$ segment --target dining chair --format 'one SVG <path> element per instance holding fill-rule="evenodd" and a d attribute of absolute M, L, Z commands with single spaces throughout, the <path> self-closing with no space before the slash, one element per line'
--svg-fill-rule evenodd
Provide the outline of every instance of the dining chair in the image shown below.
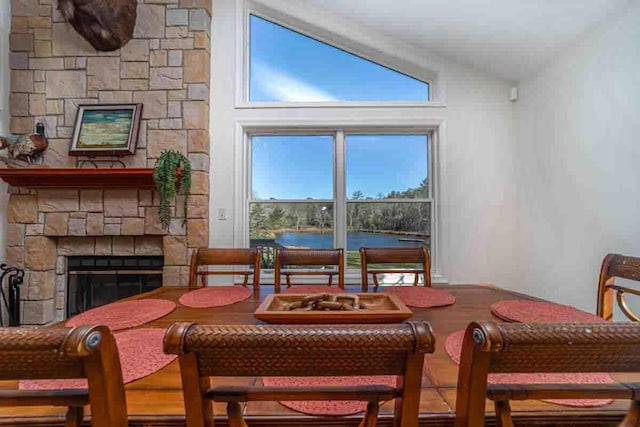
<path fill-rule="evenodd" d="M 615 254 L 608 254 L 604 259 L 602 264 L 599 278 L 597 304 L 597 315 L 606 320 L 611 321 L 613 316 L 613 297 L 615 292 L 616 299 L 618 306 L 624 315 L 629 319 L 636 322 L 640 322 L 640 315 L 634 312 L 629 306 L 626 300 L 626 295 L 628 294 L 640 297 L 640 286 L 636 289 L 615 284 L 615 278 L 629 279 L 635 281 L 640 281 L 640 258 Z M 637 299 L 640 303 L 640 298 Z"/>
<path fill-rule="evenodd" d="M 384 325 L 274 325 L 265 326 L 243 325 L 228 326 L 175 323 L 167 330 L 164 340 L 164 352 L 178 355 L 179 360 L 186 414 L 187 427 L 202 427 L 213 422 L 212 402 L 226 402 L 230 427 L 246 427 L 239 403 L 251 401 L 276 401 L 355 400 L 368 402 L 362 426 L 375 426 L 380 401 L 395 399 L 394 414 L 394 427 L 418 426 L 418 419 L 424 354 L 434 351 L 434 337 L 429 324 L 422 321 Z M 395 386 L 386 385 L 279 387 L 270 387 L 250 385 L 212 385 L 211 377 L 298 376 L 356 376 L 360 375 L 394 375 L 398 378 Z"/>
<path fill-rule="evenodd" d="M 274 280 L 275 293 L 280 293 L 282 276 L 285 276 L 286 283 L 287 287 L 291 287 L 291 276 L 326 276 L 328 279 L 328 285 L 331 286 L 333 282 L 333 277 L 337 276 L 337 284 L 339 288 L 344 289 L 344 264 L 343 249 L 301 249 L 277 248 L 276 253 Z M 286 267 L 297 267 L 290 270 Z M 327 269 L 330 266 L 334 268 Z"/>
<path fill-rule="evenodd" d="M 124 427 L 128 425 L 127 411 L 121 366 L 114 336 L 106 326 L 94 326 L 84 325 L 73 328 L 24 328 L 18 327 L 0 328 L 0 380 L 38 380 L 87 378 L 88 389 L 32 390 L 0 390 L 0 406 L 6 407 L 21 406 L 56 406 L 67 407 L 65 426 L 82 426 L 85 405 L 89 404 L 91 411 L 91 426 L 96 427 Z"/>
<path fill-rule="evenodd" d="M 640 426 L 640 383 L 580 384 L 488 384 L 487 377 L 489 373 L 549 373 L 640 372 L 640 324 L 628 323 L 502 323 L 485 321 L 470 323 L 464 334 L 458 380 L 455 427 L 480 427 L 485 425 L 485 397 L 494 402 L 498 425 L 508 427 L 513 425 L 509 400 L 546 399 L 581 399 L 596 398 L 629 399 L 633 403 L 621 426 Z"/>
<path fill-rule="evenodd" d="M 242 285 L 247 287 L 249 280 L 249 276 L 252 276 L 252 282 L 254 293 L 259 293 L 260 275 L 260 268 L 261 252 L 259 248 L 199 248 L 194 251 L 191 258 L 189 284 L 190 288 L 202 287 L 206 286 L 208 275 L 239 275 L 243 276 L 243 280 Z M 228 270 L 210 270 L 208 266 L 244 266 L 244 269 L 233 268 Z M 200 277 L 200 284 L 197 282 Z"/>
<path fill-rule="evenodd" d="M 414 274 L 414 279 L 413 285 L 418 286 L 420 274 L 424 277 L 424 286 L 431 287 L 431 273 L 430 258 L 428 249 L 424 247 L 406 248 L 373 248 L 361 247 L 360 250 L 362 292 L 368 292 L 369 277 L 371 274 L 375 291 L 379 286 L 378 274 Z M 384 267 L 385 264 L 401 264 L 400 268 Z M 408 264 L 417 264 L 420 266 L 412 267 L 408 266 Z"/>

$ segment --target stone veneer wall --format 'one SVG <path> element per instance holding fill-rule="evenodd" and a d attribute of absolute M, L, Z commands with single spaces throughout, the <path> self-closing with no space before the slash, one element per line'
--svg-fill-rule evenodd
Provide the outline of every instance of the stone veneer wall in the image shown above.
<path fill-rule="evenodd" d="M 7 210 L 7 262 L 25 267 L 27 277 L 23 289 L 23 324 L 45 324 L 60 318 L 64 312 L 64 295 L 66 283 L 65 255 L 136 255 L 165 254 L 164 284 L 187 284 L 189 255 L 194 248 L 208 245 L 209 168 L 209 97 L 211 0 L 138 0 L 138 14 L 134 38 L 121 49 L 113 52 L 97 52 L 63 21 L 56 8 L 55 0 L 11 0 L 12 18 L 10 41 L 10 131 L 14 133 L 32 133 L 36 122 L 44 121 L 50 145 L 44 156 L 44 163 L 52 167 L 76 167 L 77 159 L 67 154 L 77 107 L 81 104 L 112 103 L 144 103 L 137 153 L 123 159 L 128 167 L 152 167 L 163 149 L 175 149 L 189 155 L 194 170 L 187 227 L 182 226 L 183 214 L 179 208 L 167 234 L 162 231 L 157 220 L 157 196 L 153 190 L 124 189 L 118 190 L 41 190 L 9 188 L 10 198 Z"/>

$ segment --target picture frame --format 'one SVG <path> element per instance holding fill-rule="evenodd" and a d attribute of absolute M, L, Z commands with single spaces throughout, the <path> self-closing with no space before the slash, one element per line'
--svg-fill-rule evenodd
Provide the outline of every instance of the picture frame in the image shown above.
<path fill-rule="evenodd" d="M 142 113 L 143 103 L 135 104 L 103 104 L 79 105 L 77 110 L 73 134 L 68 155 L 81 156 L 125 156 L 135 154 Z"/>

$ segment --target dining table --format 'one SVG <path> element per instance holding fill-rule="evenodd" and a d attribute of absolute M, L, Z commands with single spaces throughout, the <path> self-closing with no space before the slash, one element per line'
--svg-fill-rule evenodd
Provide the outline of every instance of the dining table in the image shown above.
<path fill-rule="evenodd" d="M 410 320 L 429 321 L 436 337 L 435 352 L 425 356 L 425 368 L 423 372 L 419 421 L 419 426 L 453 426 L 455 418 L 456 394 L 458 367 L 447 354 L 444 344 L 447 336 L 466 327 L 471 321 L 484 320 L 503 321 L 492 314 L 490 307 L 495 302 L 506 300 L 540 300 L 534 297 L 490 285 L 442 285 L 434 284 L 434 288 L 449 291 L 455 298 L 455 304 L 443 307 L 425 308 L 410 307 L 412 311 Z M 163 368 L 148 376 L 125 385 L 128 416 L 131 426 L 185 426 L 184 407 L 178 361 L 175 360 Z M 264 324 L 254 317 L 254 312 L 265 298 L 273 292 L 273 286 L 263 285 L 246 300 L 220 307 L 208 308 L 192 308 L 181 305 L 177 300 L 192 288 L 167 286 L 129 299 L 166 299 L 177 303 L 176 308 L 166 316 L 140 326 L 146 328 L 166 328 L 175 322 L 194 322 L 202 324 L 235 325 Z M 620 422 L 629 408 L 629 402 L 616 400 L 606 406 L 592 407 L 571 407 L 535 400 L 511 402 L 515 425 L 548 425 L 613 426 Z M 340 425 L 358 426 L 363 414 L 344 416 L 311 416 L 298 413 L 275 402 L 248 402 L 244 408 L 245 418 L 250 426 Z M 64 425 L 65 408 L 43 407 L 1 407 L 0 412 L 0 425 Z M 213 384 L 260 384 L 261 379 L 256 377 L 214 378 Z M 379 426 L 391 426 L 393 403 L 387 402 L 380 406 Z M 214 404 L 215 426 L 228 426 L 225 404 Z M 486 409 L 487 425 L 496 425 L 493 403 L 487 401 Z M 615 381 L 640 381 L 640 376 L 632 374 L 611 374 Z M 1 381 L 0 389 L 16 389 L 18 381 Z M 346 292 L 361 292 L 360 285 L 346 286 Z M 86 414 L 90 415 L 90 409 L 86 408 Z"/>

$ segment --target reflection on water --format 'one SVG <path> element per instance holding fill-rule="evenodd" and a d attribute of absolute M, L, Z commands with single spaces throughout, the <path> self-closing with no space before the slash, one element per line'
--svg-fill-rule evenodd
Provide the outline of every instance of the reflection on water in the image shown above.
<path fill-rule="evenodd" d="M 347 235 L 347 251 L 356 251 L 361 247 L 418 247 L 422 246 L 421 241 L 414 241 L 412 237 L 404 235 L 385 234 L 361 232 L 349 232 Z M 276 234 L 275 240 L 278 245 L 285 246 L 303 247 L 317 249 L 326 249 L 333 248 L 333 233 L 304 233 L 287 232 L 285 233 Z M 419 237 L 415 240 L 422 240 Z M 404 239 L 410 239 L 409 241 Z"/>

